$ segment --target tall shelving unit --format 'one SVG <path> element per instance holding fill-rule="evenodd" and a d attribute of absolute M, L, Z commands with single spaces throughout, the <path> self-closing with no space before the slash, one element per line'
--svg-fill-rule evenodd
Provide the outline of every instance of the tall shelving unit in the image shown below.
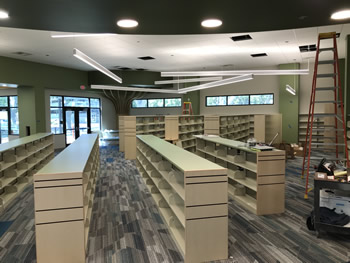
<path fill-rule="evenodd" d="M 137 167 L 147 187 L 155 201 L 173 237 L 184 255 L 185 262 L 201 262 L 227 258 L 228 238 L 227 175 L 227 170 L 161 139 L 151 135 L 137 136 Z"/>
<path fill-rule="evenodd" d="M 57 263 L 61 262 L 70 263 L 76 263 L 85 262 L 86 256 L 89 229 L 96 183 L 99 172 L 99 142 L 97 134 L 87 134 L 81 136 L 74 142 L 34 175 L 34 193 L 36 240 L 36 254 L 38 263 L 44 262 Z"/>
<path fill-rule="evenodd" d="M 119 116 L 119 137 L 120 151 L 125 153 L 125 159 L 129 159 L 131 160 L 136 158 L 136 135 L 151 134 L 160 138 L 165 138 L 165 117 L 163 116 L 151 115 L 153 116 Z"/>
<path fill-rule="evenodd" d="M 299 114 L 299 139 L 299 143 L 305 144 L 305 141 L 308 118 L 308 114 Z M 318 133 L 314 135 L 313 136 L 313 143 L 320 143 L 324 142 L 324 135 L 325 137 L 324 131 L 320 131 L 322 130 L 320 129 L 324 127 L 324 120 L 316 117 L 315 119 L 314 117 L 314 128 L 319 129 L 321 130 L 316 132 Z"/>
<path fill-rule="evenodd" d="M 285 209 L 285 152 L 280 150 L 266 151 L 258 152 L 246 147 L 242 142 L 217 137 L 197 136 L 197 154 L 200 156 L 220 165 L 228 169 L 228 177 L 229 179 L 228 192 L 233 199 L 252 212 L 258 215 L 262 215 L 283 213 Z"/>
<path fill-rule="evenodd" d="M 50 133 L 39 133 L 37 134 L 17 139 L 0 145 L 0 209 L 3 210 L 27 185 L 33 181 L 33 175 L 54 157 L 53 135 Z"/>
<path fill-rule="evenodd" d="M 179 125 L 178 129 L 179 137 L 179 141 L 181 144 L 182 148 L 191 152 L 195 152 L 196 142 L 194 135 L 204 134 L 204 116 L 192 115 L 189 116 L 185 115 L 181 115 L 183 116 L 179 116 Z"/>
<path fill-rule="evenodd" d="M 251 116 L 249 115 L 239 115 L 235 116 L 220 116 L 220 137 L 237 140 L 245 141 L 249 138 L 250 134 L 250 126 Z"/>

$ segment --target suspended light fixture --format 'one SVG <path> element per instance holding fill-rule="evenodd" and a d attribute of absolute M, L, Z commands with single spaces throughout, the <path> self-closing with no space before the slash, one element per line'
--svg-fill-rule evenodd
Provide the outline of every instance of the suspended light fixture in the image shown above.
<path fill-rule="evenodd" d="M 106 75 L 111 78 L 120 83 L 122 83 L 122 79 L 106 68 L 82 52 L 75 48 L 73 50 L 73 55 L 85 63 L 96 69 L 102 73 Z"/>
<path fill-rule="evenodd" d="M 305 75 L 309 74 L 309 69 L 295 69 L 293 70 L 243 70 L 221 71 L 194 71 L 172 72 L 161 72 L 161 76 L 164 77 L 179 77 L 200 76 L 226 76 L 245 75 L 249 74 L 258 75 Z"/>
<path fill-rule="evenodd" d="M 203 84 L 190 87 L 181 89 L 180 88 L 179 93 L 185 93 L 198 90 L 206 89 L 214 87 L 226 85 L 249 80 L 253 79 L 253 75 L 252 74 L 248 74 L 246 75 L 238 76 L 225 79 L 217 81 L 215 81 Z"/>
<path fill-rule="evenodd" d="M 143 88 L 127 87 L 117 86 L 101 85 L 91 85 L 91 89 L 113 90 L 124 91 L 134 91 L 143 92 L 160 93 L 164 93 L 179 94 L 178 90 L 164 89 Z"/>
<path fill-rule="evenodd" d="M 98 37 L 113 36 L 118 34 L 102 33 L 83 33 L 51 33 L 51 38 L 67 38 L 84 37 Z"/>
<path fill-rule="evenodd" d="M 287 83 L 286 87 L 286 91 L 287 91 L 293 95 L 296 95 L 296 90 L 289 85 Z"/>
<path fill-rule="evenodd" d="M 194 82 L 199 82 L 214 81 L 221 80 L 224 78 L 219 76 L 217 77 L 213 77 L 201 78 L 183 79 L 164 80 L 162 80 L 153 82 L 157 85 L 168 84 L 191 83 Z"/>

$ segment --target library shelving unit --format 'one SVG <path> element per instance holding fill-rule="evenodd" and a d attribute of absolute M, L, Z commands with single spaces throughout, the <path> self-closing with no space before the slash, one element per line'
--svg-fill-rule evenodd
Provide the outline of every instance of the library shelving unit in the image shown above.
<path fill-rule="evenodd" d="M 131 160 L 136 158 L 136 135 L 151 134 L 160 138 L 165 138 L 165 116 L 151 115 L 153 116 L 119 116 L 119 127 L 120 133 L 119 137 L 120 151 L 125 153 L 125 159 L 129 159 Z"/>
<path fill-rule="evenodd" d="M 246 141 L 249 138 L 250 134 L 250 128 L 251 116 L 249 115 L 239 115 L 235 116 L 220 116 L 219 120 L 220 130 L 220 137 L 236 140 Z"/>
<path fill-rule="evenodd" d="M 64 150 L 38 172 L 34 176 L 34 193 L 37 263 L 48 262 L 57 263 L 55 262 L 76 263 L 85 262 L 89 229 L 96 183 L 99 172 L 99 142 L 97 134 L 87 134 L 81 136 L 73 143 Z"/>
<path fill-rule="evenodd" d="M 269 143 L 273 140 L 273 143 L 282 143 L 282 115 L 280 114 L 263 114 L 259 115 L 254 115 L 254 137 L 258 142 Z M 277 138 L 273 138 L 275 137 L 278 132 Z"/>
<path fill-rule="evenodd" d="M 139 171 L 144 181 L 168 227 L 170 232 L 184 255 L 185 262 L 201 262 L 228 258 L 228 220 L 227 169 L 206 160 L 194 154 L 152 135 L 139 135 L 137 139 L 137 158 L 136 163 Z"/>
<path fill-rule="evenodd" d="M 178 117 L 179 121 L 178 131 L 179 137 L 179 141 L 178 141 L 181 145 L 182 148 L 191 152 L 195 152 L 196 142 L 194 135 L 199 135 L 204 133 L 204 116 L 194 115 L 183 115 Z"/>
<path fill-rule="evenodd" d="M 313 142 L 316 143 L 323 143 L 325 135 L 323 130 L 322 129 L 324 126 L 324 120 L 320 118 L 314 117 L 314 124 L 313 128 L 315 128 L 315 130 L 313 130 Z M 305 143 L 307 127 L 308 118 L 308 114 L 299 114 L 299 135 L 298 137 L 299 143 L 303 144 Z M 315 146 L 318 147 L 318 145 Z"/>
<path fill-rule="evenodd" d="M 0 145 L 0 153 L 1 157 L 0 166 L 0 209 L 3 210 L 27 185 L 33 181 L 33 175 L 36 171 L 41 169 L 44 165 L 52 159 L 54 155 L 53 136 L 51 133 L 39 133 L 37 134 L 17 139 L 11 141 Z"/>
<path fill-rule="evenodd" d="M 283 213 L 285 209 L 285 152 L 280 150 L 264 151 L 258 152 L 246 147 L 242 142 L 218 137 L 206 136 L 197 136 L 197 154 L 202 157 L 218 164 L 228 169 L 228 175 L 229 181 L 228 188 L 228 192 L 232 198 L 244 207 L 257 215 L 262 215 Z"/>

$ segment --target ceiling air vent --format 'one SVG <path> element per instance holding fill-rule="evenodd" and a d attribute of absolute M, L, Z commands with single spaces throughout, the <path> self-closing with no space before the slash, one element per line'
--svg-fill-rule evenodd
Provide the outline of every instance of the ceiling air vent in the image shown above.
<path fill-rule="evenodd" d="M 317 49 L 316 44 L 311 44 L 313 45 L 309 45 L 299 46 L 299 49 L 301 53 L 310 52 L 316 51 Z"/>
<path fill-rule="evenodd" d="M 255 54 L 251 54 L 251 56 L 255 58 L 256 57 L 263 57 L 268 55 L 265 53 L 257 53 Z"/>
<path fill-rule="evenodd" d="M 237 41 L 241 41 L 250 40 L 253 38 L 249 35 L 239 35 L 241 36 L 237 36 L 231 37 L 232 40 L 236 42 Z"/>
<path fill-rule="evenodd" d="M 138 59 L 145 60 L 152 60 L 156 58 L 149 56 L 145 56 L 143 57 L 138 57 Z"/>
<path fill-rule="evenodd" d="M 25 52 L 19 51 L 17 52 L 16 52 L 11 53 L 17 55 L 22 56 L 29 56 L 33 54 Z"/>

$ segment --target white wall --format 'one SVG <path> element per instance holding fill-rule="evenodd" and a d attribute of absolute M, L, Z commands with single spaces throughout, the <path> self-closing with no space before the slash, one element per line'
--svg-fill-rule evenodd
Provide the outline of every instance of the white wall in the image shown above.
<path fill-rule="evenodd" d="M 102 124 L 101 131 L 106 129 L 111 130 L 117 130 L 116 119 L 116 115 L 113 103 L 111 101 L 104 97 L 95 93 L 91 93 L 84 91 L 78 92 L 74 91 L 62 90 L 46 89 L 45 92 L 46 124 L 46 129 L 48 133 L 51 130 L 50 125 L 50 95 L 73 96 L 90 97 L 101 98 Z M 55 144 L 55 148 L 65 148 L 65 135 L 55 135 L 54 138 Z"/>
<path fill-rule="evenodd" d="M 309 108 L 310 100 L 314 70 L 314 63 L 310 63 L 310 75 L 301 75 L 300 77 L 299 112 L 301 114 L 308 114 Z M 321 91 L 316 93 L 316 101 L 321 100 L 334 100 L 334 91 Z M 317 87 L 330 87 L 334 86 L 333 79 L 331 78 L 317 78 Z M 318 70 L 318 74 L 326 73 L 330 73 L 334 70 L 332 65 L 319 65 Z M 315 104 L 315 108 L 314 113 L 323 113 L 325 105 L 324 103 L 318 103 L 320 104 Z M 301 68 L 306 68 L 308 67 L 307 63 L 301 64 Z"/>
<path fill-rule="evenodd" d="M 279 76 L 254 76 L 253 80 L 246 81 L 223 86 L 209 89 L 201 90 L 200 95 L 200 114 L 236 115 L 241 114 L 258 114 L 279 113 Z M 205 102 L 206 96 L 228 95 L 251 94 L 258 94 L 260 93 L 274 93 L 274 105 L 248 106 L 236 106 L 214 107 L 206 107 Z M 275 67 L 263 68 L 266 69 L 278 69 Z"/>
<path fill-rule="evenodd" d="M 178 108 L 131 108 L 130 111 L 130 115 L 181 115 L 182 111 L 182 107 Z M 145 99 L 152 98 L 150 99 L 159 98 L 177 98 L 181 97 L 182 99 L 182 95 L 176 94 L 156 93 L 150 93 L 141 99 Z"/>

